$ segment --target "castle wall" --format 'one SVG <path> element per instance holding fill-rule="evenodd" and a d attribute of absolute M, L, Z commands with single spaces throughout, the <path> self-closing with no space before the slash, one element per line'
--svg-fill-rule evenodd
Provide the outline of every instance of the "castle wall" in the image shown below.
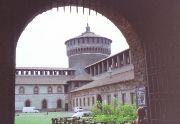
<path fill-rule="evenodd" d="M 96 54 L 91 53 L 87 54 L 80 54 L 72 56 L 69 57 L 69 67 L 71 68 L 75 68 L 76 70 L 75 74 L 76 72 L 76 74 L 80 74 L 84 73 L 84 68 L 88 65 L 93 64 L 93 63 L 98 61 L 107 57 L 107 55 L 103 54 Z"/>

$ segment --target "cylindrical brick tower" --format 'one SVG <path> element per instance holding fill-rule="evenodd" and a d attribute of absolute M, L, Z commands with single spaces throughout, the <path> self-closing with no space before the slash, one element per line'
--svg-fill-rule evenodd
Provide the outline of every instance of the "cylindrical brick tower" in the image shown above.
<path fill-rule="evenodd" d="M 76 74 L 80 74 L 84 73 L 84 68 L 88 65 L 92 64 L 104 58 L 108 57 L 111 53 L 111 46 L 112 40 L 108 39 L 109 38 L 102 37 L 90 31 L 90 28 L 87 23 L 86 31 L 79 36 L 68 40 L 65 43 L 67 51 L 67 55 L 69 60 L 69 67 L 71 68 L 75 68 L 76 70 Z"/>

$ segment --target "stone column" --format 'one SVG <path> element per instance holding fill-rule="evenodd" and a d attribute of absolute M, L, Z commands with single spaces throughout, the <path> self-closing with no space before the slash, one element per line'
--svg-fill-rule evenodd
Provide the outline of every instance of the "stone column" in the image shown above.
<path fill-rule="evenodd" d="M 106 60 L 107 64 L 107 68 L 106 66 L 108 72 L 109 66 L 109 59 Z"/>
<path fill-rule="evenodd" d="M 114 58 L 113 57 L 111 58 L 112 62 L 112 68 L 113 70 L 115 66 L 114 63 Z"/>
<path fill-rule="evenodd" d="M 94 67 L 94 75 L 98 75 L 96 73 L 96 67 L 94 65 L 93 69 Z"/>
<path fill-rule="evenodd" d="M 92 75 L 92 67 L 90 65 L 89 69 L 90 71 L 90 75 Z"/>
<path fill-rule="evenodd" d="M 97 64 L 98 68 L 98 76 L 100 73 L 100 64 Z"/>
<path fill-rule="evenodd" d="M 104 61 L 102 61 L 102 74 L 104 71 Z"/>

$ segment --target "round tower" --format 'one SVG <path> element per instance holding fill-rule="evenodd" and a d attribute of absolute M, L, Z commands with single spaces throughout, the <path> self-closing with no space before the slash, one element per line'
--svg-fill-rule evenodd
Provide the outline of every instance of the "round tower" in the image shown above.
<path fill-rule="evenodd" d="M 76 70 L 76 74 L 80 74 L 84 73 L 84 68 L 88 65 L 92 64 L 104 58 L 108 57 L 111 53 L 111 46 L 112 40 L 109 39 L 98 35 L 90 31 L 90 28 L 87 23 L 86 31 L 79 36 L 68 40 L 65 43 L 67 51 L 67 55 L 69 60 L 69 67 L 71 68 L 75 68 Z"/>

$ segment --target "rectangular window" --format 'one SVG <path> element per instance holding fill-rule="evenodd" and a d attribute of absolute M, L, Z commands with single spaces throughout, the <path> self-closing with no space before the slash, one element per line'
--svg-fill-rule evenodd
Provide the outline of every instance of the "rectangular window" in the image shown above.
<path fill-rule="evenodd" d="M 85 102 L 85 98 L 83 98 L 83 102 L 84 106 L 86 106 Z"/>
<path fill-rule="evenodd" d="M 108 95 L 107 98 L 107 103 L 108 105 L 111 104 L 111 95 Z"/>
<path fill-rule="evenodd" d="M 116 93 L 115 92 L 114 97 L 117 101 L 118 99 L 118 94 Z"/>
<path fill-rule="evenodd" d="M 126 102 L 126 93 L 122 93 L 122 104 L 124 105 Z"/>
<path fill-rule="evenodd" d="M 73 107 L 75 107 L 75 100 L 73 98 Z"/>
<path fill-rule="evenodd" d="M 76 98 L 76 106 L 78 106 L 78 98 Z"/>
<path fill-rule="evenodd" d="M 81 98 L 79 98 L 80 104 L 81 107 L 82 105 Z"/>
<path fill-rule="evenodd" d="M 88 96 L 88 106 L 90 106 L 90 100 Z"/>
<path fill-rule="evenodd" d="M 74 87 L 79 87 L 79 82 L 75 82 L 74 85 Z"/>
<path fill-rule="evenodd" d="M 96 104 L 95 103 L 95 99 L 93 95 L 92 100 L 92 105 Z"/>
<path fill-rule="evenodd" d="M 130 93 L 131 99 L 131 104 L 136 104 L 136 94 L 134 93 Z"/>

